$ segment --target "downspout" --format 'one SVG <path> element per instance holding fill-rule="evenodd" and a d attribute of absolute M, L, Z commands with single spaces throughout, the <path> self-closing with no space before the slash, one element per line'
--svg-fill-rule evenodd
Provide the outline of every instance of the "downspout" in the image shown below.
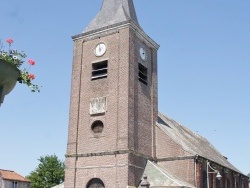
<path fill-rule="evenodd" d="M 209 161 L 207 159 L 206 163 L 206 167 L 207 179 L 207 188 L 209 188 L 209 178 L 208 165 Z"/>
<path fill-rule="evenodd" d="M 196 163 L 198 159 L 198 155 L 196 155 L 194 159 L 194 182 L 196 188 L 197 186 L 197 167 Z"/>

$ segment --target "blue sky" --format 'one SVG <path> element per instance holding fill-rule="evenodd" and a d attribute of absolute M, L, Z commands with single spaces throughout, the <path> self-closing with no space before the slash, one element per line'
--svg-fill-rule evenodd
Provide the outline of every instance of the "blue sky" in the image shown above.
<path fill-rule="evenodd" d="M 145 32 L 161 46 L 158 52 L 159 87 L 159 111 L 208 139 L 234 165 L 245 174 L 250 173 L 250 98 L 250 0 L 211 0 L 207 1 L 191 0 L 147 0 L 134 0 L 139 22 Z M 101 7 L 101 0 L 88 1 L 80 0 L 67 1 L 51 0 L 36 1 L 32 0 L 2 0 L 0 7 L 0 39 L 4 40 L 9 37 L 14 39 L 14 47 L 19 50 L 24 50 L 29 57 L 35 59 L 37 63 L 31 70 L 37 76 L 36 83 L 42 85 L 41 93 L 31 93 L 26 86 L 17 84 L 13 91 L 8 95 L 0 108 L 0 141 L 1 145 L 0 168 L 13 170 L 25 176 L 37 167 L 39 156 L 56 154 L 62 161 L 66 152 L 71 76 L 73 44 L 71 36 L 81 33 Z"/>

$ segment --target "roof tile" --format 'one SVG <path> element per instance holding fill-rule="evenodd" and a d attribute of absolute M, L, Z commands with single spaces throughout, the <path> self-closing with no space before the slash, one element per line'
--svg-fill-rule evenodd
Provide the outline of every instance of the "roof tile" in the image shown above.
<path fill-rule="evenodd" d="M 30 182 L 29 180 L 17 173 L 13 171 L 8 170 L 0 169 L 0 177 L 1 177 L 6 180 L 22 181 L 23 182 Z"/>

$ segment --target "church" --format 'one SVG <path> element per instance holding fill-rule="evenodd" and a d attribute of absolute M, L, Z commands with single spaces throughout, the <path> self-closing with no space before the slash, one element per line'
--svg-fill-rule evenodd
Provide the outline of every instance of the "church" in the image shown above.
<path fill-rule="evenodd" d="M 248 188 L 248 177 L 231 164 L 225 157 L 204 138 L 164 115 L 158 111 L 157 51 L 160 46 L 145 33 L 138 22 L 134 5 L 132 0 L 103 0 L 102 6 L 99 12 L 81 34 L 73 36 L 74 46 L 70 103 L 70 111 L 64 188 L 135 188 L 139 187 L 164 188 L 168 187 L 211 188 Z"/>

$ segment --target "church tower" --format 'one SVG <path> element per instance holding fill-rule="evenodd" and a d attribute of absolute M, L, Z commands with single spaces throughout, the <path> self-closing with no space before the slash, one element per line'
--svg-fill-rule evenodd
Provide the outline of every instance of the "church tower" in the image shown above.
<path fill-rule="evenodd" d="M 65 188 L 95 188 L 99 187 L 116 188 L 136 187 L 139 185 L 147 159 L 155 159 L 155 125 L 158 113 L 157 98 L 157 51 L 159 46 L 148 36 L 143 31 L 138 22 L 136 14 L 132 0 L 104 0 L 100 11 L 81 34 L 73 36 L 74 48 L 70 106 L 70 113 L 66 159 L 65 183 L 64 184 Z"/>

